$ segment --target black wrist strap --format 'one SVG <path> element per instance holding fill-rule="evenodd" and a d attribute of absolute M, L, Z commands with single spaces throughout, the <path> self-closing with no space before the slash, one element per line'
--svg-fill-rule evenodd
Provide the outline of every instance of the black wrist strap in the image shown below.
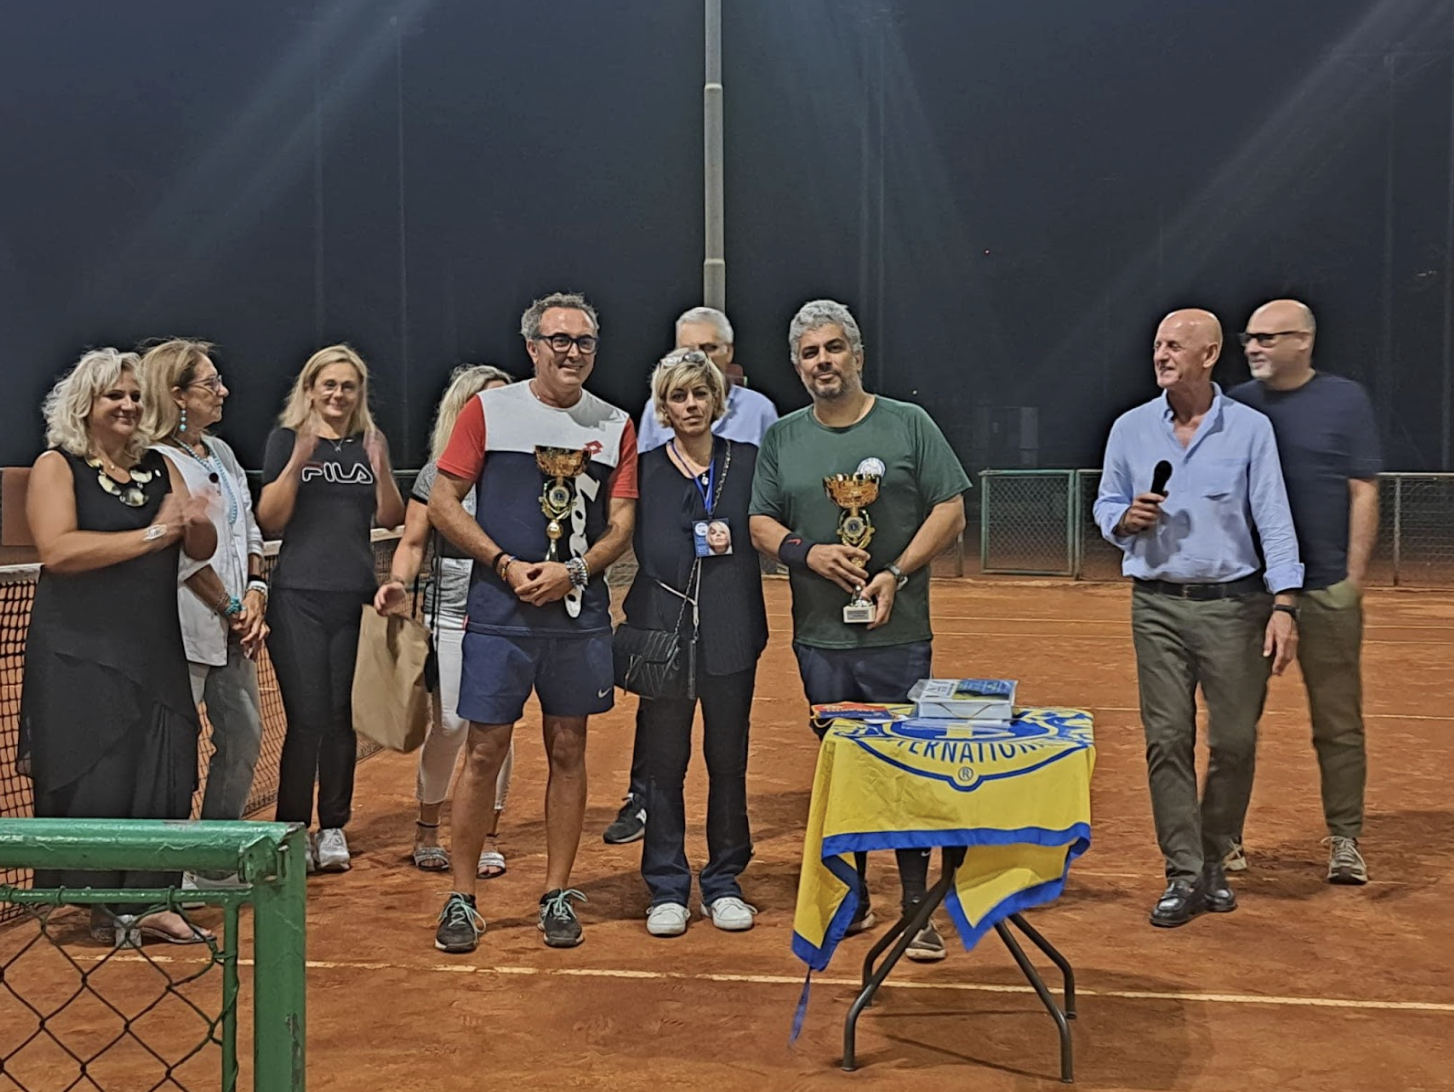
<path fill-rule="evenodd" d="M 791 569 L 797 569 L 803 571 L 808 571 L 807 554 L 816 543 L 806 540 L 801 536 L 790 532 L 781 542 L 778 548 L 778 556 L 780 561 Z"/>

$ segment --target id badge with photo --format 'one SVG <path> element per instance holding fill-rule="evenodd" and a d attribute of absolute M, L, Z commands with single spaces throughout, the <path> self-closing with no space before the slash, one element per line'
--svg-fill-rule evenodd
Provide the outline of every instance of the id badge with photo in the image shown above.
<path fill-rule="evenodd" d="M 725 519 L 713 517 L 707 520 L 696 521 L 693 526 L 693 541 L 695 557 L 706 558 L 731 555 L 733 551 L 732 532 L 729 522 Z"/>

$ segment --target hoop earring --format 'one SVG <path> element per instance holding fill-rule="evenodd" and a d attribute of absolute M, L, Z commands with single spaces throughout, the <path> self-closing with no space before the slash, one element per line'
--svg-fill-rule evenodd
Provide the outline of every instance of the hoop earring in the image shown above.
<path fill-rule="evenodd" d="M 178 428 L 179 432 L 187 432 L 187 413 L 185 408 L 182 408 L 180 412 L 180 418 Z"/>

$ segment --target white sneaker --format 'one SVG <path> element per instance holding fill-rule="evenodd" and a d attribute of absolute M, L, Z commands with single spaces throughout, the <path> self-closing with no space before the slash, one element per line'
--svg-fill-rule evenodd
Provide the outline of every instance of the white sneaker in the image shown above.
<path fill-rule="evenodd" d="M 736 896 L 723 896 L 702 907 L 704 916 L 709 916 L 716 927 L 726 931 L 744 931 L 752 929 L 757 909 Z"/>
<path fill-rule="evenodd" d="M 349 850 L 343 830 L 338 828 L 322 829 L 318 834 L 315 851 L 318 871 L 340 872 L 349 870 L 351 866 Z"/>
<path fill-rule="evenodd" d="M 183 872 L 180 886 L 182 891 L 198 891 L 198 886 L 196 874 L 190 871 Z M 179 905 L 185 910 L 196 910 L 205 908 L 207 903 L 193 899 L 184 898 Z"/>
<path fill-rule="evenodd" d="M 187 870 L 182 876 L 181 889 L 185 891 L 206 891 L 235 890 L 244 887 L 236 873 L 216 879 Z M 203 908 L 208 904 L 201 901 L 187 900 L 180 903 L 183 909 L 193 910 Z"/>
<path fill-rule="evenodd" d="M 686 931 L 690 915 L 688 908 L 680 903 L 671 902 L 655 905 L 649 909 L 647 921 L 648 934 L 659 937 L 673 937 L 682 935 Z"/>
<path fill-rule="evenodd" d="M 314 832 L 305 831 L 305 871 L 309 876 L 317 871 L 317 857 Z"/>

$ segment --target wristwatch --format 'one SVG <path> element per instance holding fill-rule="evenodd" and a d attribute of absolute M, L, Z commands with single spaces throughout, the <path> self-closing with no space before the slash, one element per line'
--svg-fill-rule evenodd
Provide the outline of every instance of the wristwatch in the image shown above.
<path fill-rule="evenodd" d="M 1299 620 L 1299 606 L 1288 604 L 1274 604 L 1272 608 L 1272 612 L 1279 612 L 1291 615 L 1295 623 Z"/>
<path fill-rule="evenodd" d="M 896 564 L 891 563 L 885 566 L 885 571 L 891 574 L 896 579 L 896 590 L 902 590 L 908 582 L 909 578 Z"/>

